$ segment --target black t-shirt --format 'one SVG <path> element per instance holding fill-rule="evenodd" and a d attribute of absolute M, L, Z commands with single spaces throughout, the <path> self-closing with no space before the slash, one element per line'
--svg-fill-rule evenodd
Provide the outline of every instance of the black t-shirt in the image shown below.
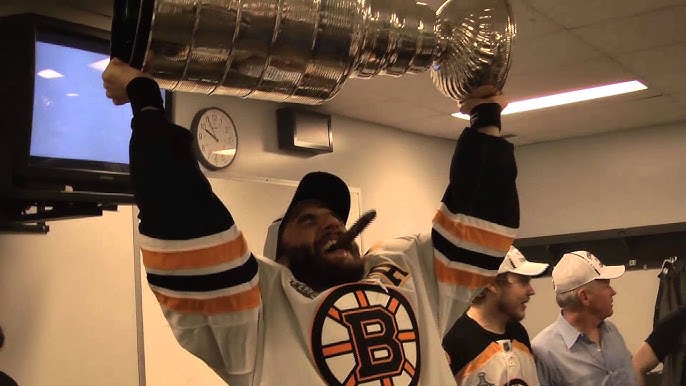
<path fill-rule="evenodd" d="M 672 355 L 669 365 L 674 371 L 663 372 L 663 377 L 677 378 L 671 381 L 681 378 L 680 385 L 686 385 L 686 305 L 682 307 L 666 316 L 658 322 L 653 331 L 645 341 L 649 344 L 659 361 L 664 363 L 668 356 Z"/>
<path fill-rule="evenodd" d="M 497 334 L 483 328 L 465 313 L 456 322 L 444 338 L 443 342 L 443 346 L 450 359 L 450 368 L 455 375 L 480 354 L 493 342 L 507 339 L 520 342 L 526 346 L 531 353 L 532 351 L 529 337 L 525 328 L 518 322 L 507 322 L 505 334 Z"/>
<path fill-rule="evenodd" d="M 0 371 L 0 386 L 18 386 L 18 384 L 11 377 L 4 373 L 5 372 Z"/>
<path fill-rule="evenodd" d="M 686 330 L 686 306 L 669 314 L 659 321 L 653 331 L 646 340 L 653 350 L 653 351 L 660 362 L 664 362 L 666 356 L 676 351 L 681 340 L 681 336 Z"/>

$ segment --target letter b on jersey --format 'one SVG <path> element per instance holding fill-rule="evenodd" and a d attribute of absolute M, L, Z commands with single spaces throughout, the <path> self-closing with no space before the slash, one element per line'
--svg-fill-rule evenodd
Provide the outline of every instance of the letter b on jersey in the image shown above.
<path fill-rule="evenodd" d="M 388 310 L 381 307 L 376 306 L 342 312 L 342 317 L 351 334 L 353 347 L 356 351 L 356 355 L 359 362 L 357 368 L 357 379 L 362 383 L 400 374 L 405 360 L 401 343 L 398 339 L 398 330 L 394 317 Z"/>

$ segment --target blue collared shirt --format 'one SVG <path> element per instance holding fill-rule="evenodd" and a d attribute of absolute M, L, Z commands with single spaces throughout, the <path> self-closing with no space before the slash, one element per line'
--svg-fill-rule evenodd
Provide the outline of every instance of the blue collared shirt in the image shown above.
<path fill-rule="evenodd" d="M 602 322 L 600 326 L 601 340 L 600 347 L 570 324 L 561 314 L 556 321 L 542 331 L 531 341 L 536 360 L 538 375 L 541 386 L 638 386 L 636 376 L 633 368 L 631 355 L 621 335 L 615 325 L 608 321 Z"/>

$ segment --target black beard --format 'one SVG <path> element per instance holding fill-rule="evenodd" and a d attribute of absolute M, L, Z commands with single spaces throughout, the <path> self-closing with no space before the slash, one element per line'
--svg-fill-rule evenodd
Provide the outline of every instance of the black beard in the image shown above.
<path fill-rule="evenodd" d="M 365 267 L 360 260 L 360 264 L 343 266 L 330 263 L 320 255 L 313 253 L 310 248 L 304 246 L 296 247 L 281 246 L 281 255 L 288 256 L 289 262 L 289 267 L 295 278 L 299 281 L 306 284 L 314 290 L 320 292 L 338 285 L 359 281 L 363 278 Z"/>

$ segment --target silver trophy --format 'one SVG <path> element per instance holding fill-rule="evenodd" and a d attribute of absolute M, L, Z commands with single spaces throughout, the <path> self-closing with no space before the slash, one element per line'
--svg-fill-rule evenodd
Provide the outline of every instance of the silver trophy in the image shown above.
<path fill-rule="evenodd" d="M 318 104 L 334 97 L 349 77 L 369 78 L 379 74 L 394 76 L 430 70 L 434 84 L 445 96 L 461 101 L 478 87 L 489 85 L 500 91 L 509 71 L 515 27 L 509 0 L 448 0 L 435 12 L 425 4 L 408 0 L 115 0 L 112 27 L 111 54 L 155 77 L 162 88 L 170 90 L 234 96 L 283 102 Z"/>

